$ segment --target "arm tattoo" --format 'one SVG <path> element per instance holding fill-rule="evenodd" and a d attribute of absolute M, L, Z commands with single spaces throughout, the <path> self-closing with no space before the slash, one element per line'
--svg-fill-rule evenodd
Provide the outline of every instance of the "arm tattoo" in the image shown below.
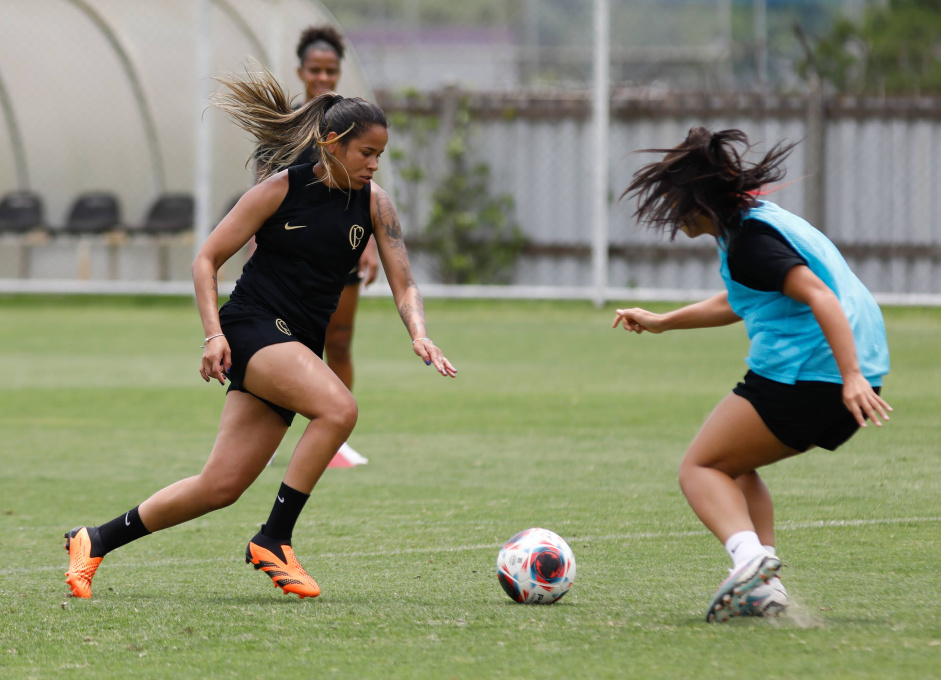
<path fill-rule="evenodd" d="M 410 322 L 413 312 L 412 306 L 408 303 L 404 302 L 399 308 L 400 317 L 407 328 L 411 329 L 412 327 Z"/>
<path fill-rule="evenodd" d="M 377 218 L 379 223 L 388 239 L 389 245 L 392 249 L 399 250 L 404 249 L 404 245 L 401 228 L 393 205 L 385 192 L 382 192 L 377 195 Z"/>
<path fill-rule="evenodd" d="M 425 334 L 423 299 L 410 270 L 408 258 L 403 239 L 401 227 L 393 204 L 385 192 L 376 192 L 376 204 L 377 212 L 375 229 L 382 228 L 389 250 L 394 252 L 396 260 L 406 277 L 406 296 L 410 290 L 412 295 L 411 301 L 403 300 L 399 306 L 400 317 L 409 331 L 421 334 Z"/>
<path fill-rule="evenodd" d="M 424 319 L 424 307 L 423 298 L 415 283 L 413 279 L 410 278 L 409 283 L 410 288 L 414 288 L 414 290 L 416 301 L 416 308 L 422 319 Z"/>
<path fill-rule="evenodd" d="M 424 335 L 426 332 L 423 300 L 420 293 L 414 283 L 410 287 L 414 292 L 414 300 L 411 302 L 407 301 L 403 301 L 399 308 L 400 316 L 404 324 L 409 331 Z"/>

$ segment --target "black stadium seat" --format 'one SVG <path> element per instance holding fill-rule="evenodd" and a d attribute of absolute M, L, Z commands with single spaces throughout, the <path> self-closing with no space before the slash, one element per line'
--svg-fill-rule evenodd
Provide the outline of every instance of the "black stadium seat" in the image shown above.
<path fill-rule="evenodd" d="M 44 224 L 42 199 L 36 194 L 28 191 L 17 191 L 6 195 L 0 202 L 0 233 L 24 233 L 43 226 Z"/>
<path fill-rule="evenodd" d="M 107 232 L 120 227 L 120 209 L 117 197 L 113 194 L 105 192 L 90 192 L 78 196 L 73 204 L 63 231 L 68 234 L 95 234 Z"/>
<path fill-rule="evenodd" d="M 187 194 L 164 194 L 157 198 L 151 207 L 144 223 L 138 230 L 144 233 L 153 234 L 173 234 L 192 230 L 194 223 L 194 214 L 195 206 L 193 197 Z"/>

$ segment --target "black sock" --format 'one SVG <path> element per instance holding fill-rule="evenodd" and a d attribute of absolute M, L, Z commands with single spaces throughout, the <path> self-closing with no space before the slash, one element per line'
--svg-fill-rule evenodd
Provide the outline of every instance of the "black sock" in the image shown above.
<path fill-rule="evenodd" d="M 251 543 L 259 546 L 273 553 L 279 559 L 283 562 L 287 562 L 282 546 L 286 544 L 290 546 L 290 540 L 284 541 L 276 539 L 270 538 L 262 533 L 265 525 L 262 525 L 262 531 L 260 531 L 251 539 Z M 246 562 L 250 561 L 250 554 L 247 549 L 246 554 Z"/>
<path fill-rule="evenodd" d="M 102 557 L 111 551 L 151 533 L 143 524 L 139 515 L 138 506 L 108 522 L 97 527 L 97 541 L 92 537 L 91 557 Z"/>
<path fill-rule="evenodd" d="M 309 496 L 288 486 L 282 482 L 281 486 L 269 517 L 267 521 L 262 527 L 261 533 L 266 537 L 278 540 L 283 543 L 290 544 L 295 524 Z"/>

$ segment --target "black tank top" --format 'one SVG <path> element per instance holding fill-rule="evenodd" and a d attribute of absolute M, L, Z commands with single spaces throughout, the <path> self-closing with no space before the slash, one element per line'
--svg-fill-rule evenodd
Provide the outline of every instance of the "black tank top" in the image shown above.
<path fill-rule="evenodd" d="M 288 168 L 289 189 L 280 206 L 255 234 L 257 249 L 245 265 L 231 297 L 233 303 L 254 305 L 268 311 L 302 333 L 320 335 L 314 330 L 325 327 L 336 307 L 350 270 L 356 266 L 373 231 L 370 213 L 370 184 L 359 190 L 330 189 L 321 182 L 314 182 L 313 164 L 305 164 Z"/>

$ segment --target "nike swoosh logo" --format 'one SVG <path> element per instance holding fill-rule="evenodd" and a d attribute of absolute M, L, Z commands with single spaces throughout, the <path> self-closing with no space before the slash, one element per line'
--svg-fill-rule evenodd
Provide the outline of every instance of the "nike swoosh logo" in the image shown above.
<path fill-rule="evenodd" d="M 284 503 L 284 499 L 279 496 L 277 496 L 278 501 L 282 503 Z"/>
<path fill-rule="evenodd" d="M 308 226 L 306 225 L 290 225 L 287 221 L 284 227 L 286 231 L 287 230 L 291 230 L 305 228 Z"/>
<path fill-rule="evenodd" d="M 130 526 L 130 523 L 128 518 L 129 516 L 129 512 L 126 514 L 125 521 L 126 526 Z"/>

